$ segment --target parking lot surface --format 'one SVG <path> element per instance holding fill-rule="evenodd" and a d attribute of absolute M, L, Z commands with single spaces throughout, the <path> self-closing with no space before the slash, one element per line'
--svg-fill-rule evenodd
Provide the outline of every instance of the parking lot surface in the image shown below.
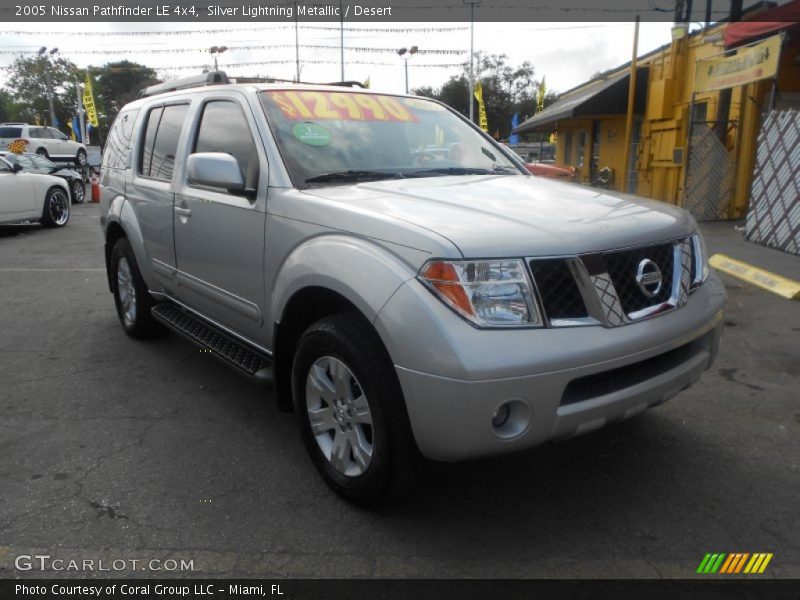
<path fill-rule="evenodd" d="M 279 413 L 270 395 L 174 334 L 142 343 L 126 337 L 119 325 L 106 281 L 98 205 L 75 205 L 70 223 L 64 229 L 44 230 L 37 225 L 0 227 L 0 576 L 86 576 L 87 572 L 18 571 L 15 557 L 36 553 L 78 560 L 192 560 L 193 570 L 168 572 L 126 567 L 115 576 L 450 577 L 692 577 L 707 552 L 771 552 L 775 555 L 763 577 L 800 577 L 800 372 L 800 305 L 723 276 L 730 299 L 719 360 L 697 385 L 645 415 L 570 441 L 548 444 L 515 456 L 453 465 L 432 464 L 426 485 L 404 504 L 374 512 L 353 508 L 328 490 L 305 455 L 292 415 Z M 733 256 L 732 225 L 713 224 L 708 244 Z M 782 274 L 798 279 L 798 258 L 779 254 Z M 771 251 L 748 246 L 755 257 L 770 261 Z"/>

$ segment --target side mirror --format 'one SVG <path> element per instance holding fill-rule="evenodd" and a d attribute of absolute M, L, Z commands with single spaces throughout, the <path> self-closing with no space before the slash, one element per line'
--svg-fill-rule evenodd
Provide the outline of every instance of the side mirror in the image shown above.
<path fill-rule="evenodd" d="M 187 167 L 187 176 L 189 184 L 194 184 L 225 189 L 231 192 L 242 192 L 245 188 L 245 182 L 238 161 L 231 155 L 224 153 L 196 153 L 188 156 Z"/>
<path fill-rule="evenodd" d="M 12 167 L 13 173 L 17 173 L 23 170 L 23 166 L 18 163 L 14 163 Z"/>

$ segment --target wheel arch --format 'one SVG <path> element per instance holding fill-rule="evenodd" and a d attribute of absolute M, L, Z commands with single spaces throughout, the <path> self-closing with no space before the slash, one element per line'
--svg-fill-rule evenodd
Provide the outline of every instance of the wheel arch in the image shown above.
<path fill-rule="evenodd" d="M 105 220 L 105 238 L 104 251 L 109 290 L 113 293 L 113 285 L 111 279 L 110 259 L 114 245 L 121 237 L 128 239 L 134 254 L 140 272 L 147 285 L 152 288 L 150 272 L 147 268 L 146 255 L 142 233 L 133 209 L 123 196 L 119 196 L 111 200 Z"/>

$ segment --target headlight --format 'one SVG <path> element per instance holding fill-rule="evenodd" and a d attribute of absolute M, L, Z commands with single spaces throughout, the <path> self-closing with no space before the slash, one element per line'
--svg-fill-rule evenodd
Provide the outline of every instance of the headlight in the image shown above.
<path fill-rule="evenodd" d="M 693 274 L 691 286 L 695 287 L 705 282 L 709 275 L 708 258 L 709 258 L 706 244 L 702 235 L 699 231 L 692 236 L 693 257 L 692 274 Z"/>
<path fill-rule="evenodd" d="M 453 261 L 433 260 L 424 265 L 418 277 L 437 297 L 463 317 L 478 327 L 503 327 L 542 326 L 542 321 L 523 262 L 517 259 L 485 261 Z"/>

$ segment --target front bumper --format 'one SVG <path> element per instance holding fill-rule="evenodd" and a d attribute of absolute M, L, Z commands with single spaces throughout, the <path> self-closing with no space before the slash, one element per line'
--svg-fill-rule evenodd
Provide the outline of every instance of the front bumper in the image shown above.
<path fill-rule="evenodd" d="M 707 282 L 693 293 L 684 307 L 651 319 L 616 328 L 586 327 L 494 331 L 474 329 L 446 308 L 416 281 L 406 283 L 380 312 L 375 324 L 392 356 L 404 395 L 414 436 L 421 452 L 433 460 L 451 461 L 500 454 L 528 448 L 548 440 L 581 434 L 629 417 L 661 403 L 696 382 L 715 359 L 721 335 L 725 293 L 722 285 L 712 273 Z M 492 417 L 500 405 L 512 399 L 526 414 L 525 425 L 509 437 L 492 426 Z"/>

